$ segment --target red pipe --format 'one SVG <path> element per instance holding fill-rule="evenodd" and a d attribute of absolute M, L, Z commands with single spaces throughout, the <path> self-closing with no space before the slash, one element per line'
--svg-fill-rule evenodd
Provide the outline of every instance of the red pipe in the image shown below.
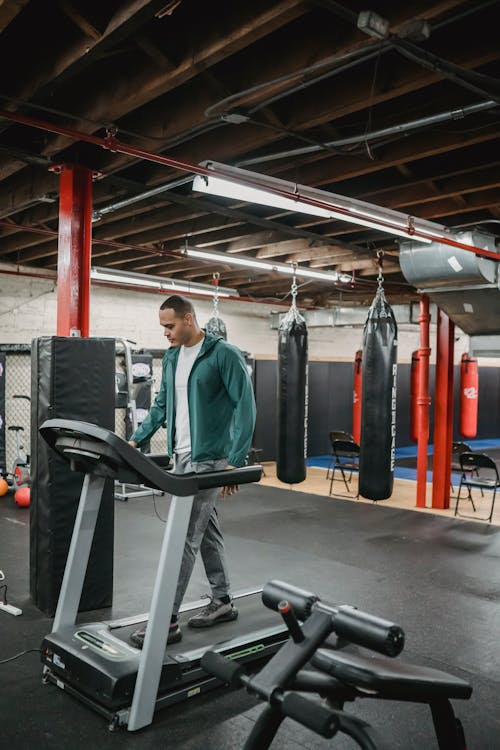
<path fill-rule="evenodd" d="M 184 258 L 186 257 L 182 251 L 166 250 L 158 248 L 104 239 L 92 238 L 92 245 L 104 245 L 121 249 L 139 250 L 149 254 L 169 257 Z M 54 230 L 50 230 L 38 227 L 31 227 L 4 220 L 0 220 L 0 226 L 11 229 L 18 230 L 22 232 L 35 233 L 55 238 L 58 237 L 58 232 Z"/>
<path fill-rule="evenodd" d="M 429 393 L 429 362 L 431 350 L 429 344 L 430 315 L 429 310 L 429 299 L 427 295 L 422 295 L 420 302 L 419 324 L 420 328 L 420 347 L 418 351 L 418 375 L 417 408 L 417 488 L 416 507 L 426 507 L 429 425 L 429 409 L 431 401 Z"/>
<path fill-rule="evenodd" d="M 420 373 L 419 369 L 420 357 L 419 350 L 412 352 L 410 376 L 410 412 L 409 435 L 410 441 L 417 443 L 418 441 L 418 409 L 419 383 Z"/>
<path fill-rule="evenodd" d="M 454 324 L 443 311 L 439 310 L 438 314 L 435 387 L 433 480 L 432 508 L 445 509 L 449 508 L 453 410 L 453 365 L 454 343 Z"/>
<path fill-rule="evenodd" d="M 0 117 L 8 120 L 56 134 L 87 142 L 113 152 L 121 153 L 145 160 L 161 164 L 165 166 L 203 176 L 217 176 L 242 184 L 263 189 L 273 194 L 313 206 L 335 211 L 355 219 L 360 218 L 358 214 L 350 209 L 327 202 L 300 195 L 299 191 L 290 191 L 267 185 L 259 179 L 226 173 L 222 170 L 215 170 L 195 164 L 166 157 L 133 147 L 118 140 L 111 132 L 104 138 L 88 134 L 72 129 L 45 122 L 40 120 L 4 110 L 0 110 Z M 409 239 L 416 238 L 421 238 L 440 243 L 468 251 L 483 257 L 499 260 L 499 254 L 440 235 L 436 236 L 415 228 L 413 222 L 413 217 L 409 216 L 406 229 Z M 392 229 L 401 231 L 402 227 L 386 220 L 370 217 L 370 222 L 377 228 L 388 231 Z"/>
<path fill-rule="evenodd" d="M 63 166 L 60 173 L 59 238 L 57 281 L 57 336 L 74 336 L 89 337 L 89 327 L 91 250 L 92 186 L 92 170 L 79 166 Z"/>

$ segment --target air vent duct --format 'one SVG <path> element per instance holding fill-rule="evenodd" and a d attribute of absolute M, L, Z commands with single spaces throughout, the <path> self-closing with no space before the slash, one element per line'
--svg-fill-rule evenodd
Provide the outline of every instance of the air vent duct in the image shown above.
<path fill-rule="evenodd" d="M 459 328 L 469 335 L 500 334 L 500 296 L 499 261 L 477 256 L 470 252 L 436 242 L 424 246 L 420 243 L 409 241 L 400 244 L 400 265 L 406 280 L 421 292 L 428 294 L 433 303 L 440 307 Z M 453 235 L 460 242 L 498 253 L 494 236 L 474 231 L 468 231 Z"/>

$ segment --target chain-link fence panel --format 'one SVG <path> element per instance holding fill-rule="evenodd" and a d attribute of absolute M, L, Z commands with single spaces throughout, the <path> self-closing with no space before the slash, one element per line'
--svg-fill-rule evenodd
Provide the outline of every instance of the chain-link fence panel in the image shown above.
<path fill-rule="evenodd" d="M 16 460 L 26 458 L 30 453 L 30 405 L 31 383 L 31 358 L 29 350 L 21 352 L 6 352 L 5 365 L 5 426 L 6 468 L 8 472 L 12 471 Z M 10 428 L 23 428 L 21 429 L 8 429 Z"/>

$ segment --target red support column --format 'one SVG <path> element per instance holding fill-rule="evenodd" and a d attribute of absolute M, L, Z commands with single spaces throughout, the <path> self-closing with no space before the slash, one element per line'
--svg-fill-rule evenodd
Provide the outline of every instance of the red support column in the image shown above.
<path fill-rule="evenodd" d="M 60 193 L 57 286 L 58 291 L 57 304 L 57 336 L 74 336 L 89 337 L 89 312 L 90 290 L 92 193 L 92 171 L 84 167 L 62 165 L 60 173 Z"/>
<path fill-rule="evenodd" d="M 445 509 L 449 508 L 453 411 L 453 366 L 454 344 L 454 324 L 443 311 L 439 310 L 438 314 L 434 414 L 434 448 L 432 508 Z"/>
<path fill-rule="evenodd" d="M 418 439 L 417 456 L 417 488 L 416 507 L 426 507 L 427 471 L 428 457 L 429 421 L 429 409 L 431 401 L 429 393 L 429 362 L 431 350 L 429 344 L 429 330 L 430 326 L 429 299 L 427 295 L 421 295 L 419 321 L 420 329 L 420 347 L 418 351 L 419 359 L 418 365 L 417 426 Z"/>

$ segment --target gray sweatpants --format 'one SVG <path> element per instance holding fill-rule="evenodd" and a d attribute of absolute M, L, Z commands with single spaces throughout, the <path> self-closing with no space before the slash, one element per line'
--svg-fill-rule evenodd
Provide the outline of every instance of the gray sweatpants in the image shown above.
<path fill-rule="evenodd" d="M 200 551 L 205 570 L 211 589 L 213 597 L 220 598 L 229 594 L 230 586 L 223 539 L 219 524 L 216 506 L 217 499 L 220 494 L 220 488 L 199 491 L 194 497 L 174 603 L 172 615 L 177 615 L 186 591 L 193 569 L 198 551 Z M 183 453 L 175 456 L 173 473 L 180 474 L 224 469 L 227 465 L 227 460 L 217 460 L 198 462 L 191 462 L 191 453 Z"/>

